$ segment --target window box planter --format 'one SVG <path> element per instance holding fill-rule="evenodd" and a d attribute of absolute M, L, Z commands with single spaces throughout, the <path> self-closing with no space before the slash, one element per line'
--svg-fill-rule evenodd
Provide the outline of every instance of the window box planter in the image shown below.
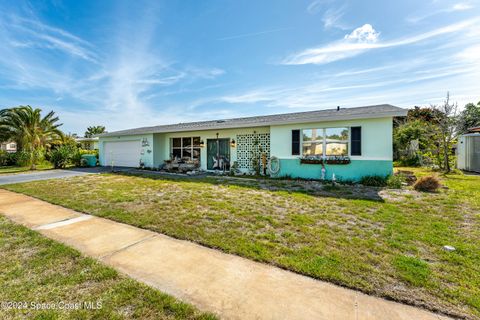
<path fill-rule="evenodd" d="M 340 159 L 329 159 L 325 160 L 325 163 L 328 164 L 336 164 L 340 165 L 343 164 L 347 164 L 351 163 L 350 159 L 348 158 L 344 158 Z"/>
<path fill-rule="evenodd" d="M 323 160 L 321 159 L 313 159 L 301 158 L 300 161 L 301 164 L 323 164 Z"/>
<path fill-rule="evenodd" d="M 351 162 L 350 158 L 346 157 L 331 157 L 326 159 L 320 158 L 300 158 L 300 163 L 303 164 L 319 164 L 321 165 L 326 164 L 330 164 L 341 165 L 350 164 Z"/>

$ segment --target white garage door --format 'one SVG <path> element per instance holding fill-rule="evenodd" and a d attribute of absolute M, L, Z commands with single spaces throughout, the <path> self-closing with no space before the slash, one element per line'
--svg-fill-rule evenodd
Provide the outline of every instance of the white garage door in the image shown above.
<path fill-rule="evenodd" d="M 136 140 L 134 141 L 127 141 L 109 142 L 105 142 L 104 149 L 105 161 L 104 165 L 109 166 L 112 164 L 113 159 L 113 166 L 130 167 L 138 167 L 139 165 L 141 154 L 141 140 Z"/>

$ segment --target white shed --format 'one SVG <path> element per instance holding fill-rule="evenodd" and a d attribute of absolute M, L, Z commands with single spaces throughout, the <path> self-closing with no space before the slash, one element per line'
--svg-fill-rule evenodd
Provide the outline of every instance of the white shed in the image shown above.
<path fill-rule="evenodd" d="M 467 171 L 480 172 L 480 133 L 472 133 L 468 134 L 465 134 L 459 137 L 458 145 L 457 150 L 457 165 L 458 169 Z"/>

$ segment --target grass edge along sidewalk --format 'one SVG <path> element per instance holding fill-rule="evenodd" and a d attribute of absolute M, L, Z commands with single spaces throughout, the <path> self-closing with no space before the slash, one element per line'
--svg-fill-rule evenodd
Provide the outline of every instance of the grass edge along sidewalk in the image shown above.
<path fill-rule="evenodd" d="M 96 318 L 109 319 L 191 319 L 214 320 L 215 316 L 201 312 L 192 306 L 129 278 L 93 259 L 81 255 L 78 251 L 44 236 L 23 226 L 14 223 L 0 215 L 0 285 L 1 317 L 5 319 L 25 318 L 86 319 Z"/>

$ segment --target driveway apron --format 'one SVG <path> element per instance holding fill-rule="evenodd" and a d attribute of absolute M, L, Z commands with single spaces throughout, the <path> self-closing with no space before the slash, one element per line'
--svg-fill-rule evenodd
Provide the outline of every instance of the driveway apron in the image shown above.
<path fill-rule="evenodd" d="M 65 170 L 61 169 L 56 169 L 40 171 L 32 171 L 23 173 L 9 174 L 0 174 L 0 185 L 18 183 L 28 182 L 32 181 L 52 179 L 67 178 L 77 176 L 99 173 L 108 171 L 109 169 L 105 167 L 93 167 L 91 168 L 78 168 Z"/>

